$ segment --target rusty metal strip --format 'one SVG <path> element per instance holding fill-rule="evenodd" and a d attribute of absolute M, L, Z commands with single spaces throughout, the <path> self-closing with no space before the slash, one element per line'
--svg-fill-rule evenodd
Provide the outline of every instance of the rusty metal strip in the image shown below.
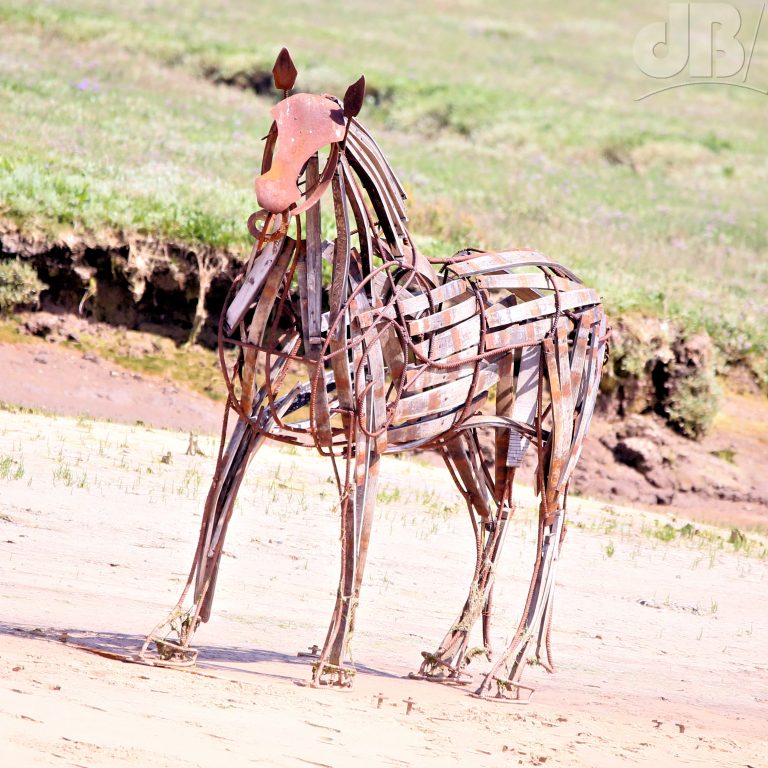
<path fill-rule="evenodd" d="M 533 425 L 536 413 L 538 385 L 540 372 L 541 346 L 532 346 L 521 351 L 520 366 L 516 384 L 515 400 L 511 414 L 513 421 Z M 529 438 L 516 432 L 511 432 L 509 436 L 509 444 L 506 465 L 510 467 L 520 466 L 530 441 Z"/>
<path fill-rule="evenodd" d="M 490 328 L 508 324 L 522 322 L 555 313 L 557 309 L 567 310 L 579 307 L 599 304 L 600 299 L 598 293 L 591 289 L 581 289 L 574 291 L 563 292 L 559 296 L 559 303 L 553 295 L 539 298 L 510 307 L 491 307 L 486 313 L 487 321 Z"/>
<path fill-rule="evenodd" d="M 502 289 L 513 290 L 521 288 L 530 288 L 550 291 L 554 288 L 562 291 L 577 290 L 583 286 L 578 282 L 557 276 L 545 276 L 542 271 L 533 272 L 495 274 L 485 274 L 477 276 L 473 280 L 478 287 L 489 290 L 498 290 Z"/>
<path fill-rule="evenodd" d="M 471 347 L 477 348 L 480 338 L 480 317 L 476 315 L 444 331 L 433 334 L 431 339 L 415 344 L 415 349 L 421 354 L 428 357 L 432 360 L 438 360 L 455 354 Z"/>
<path fill-rule="evenodd" d="M 470 349 L 444 359 L 440 362 L 453 366 L 447 369 L 438 369 L 428 364 L 411 365 L 406 372 L 406 391 L 411 392 L 416 390 L 416 388 L 423 389 L 447 382 L 454 381 L 473 374 L 477 364 L 474 359 L 466 360 L 475 357 L 475 350 Z M 482 362 L 483 366 L 488 365 L 488 362 Z"/>
<path fill-rule="evenodd" d="M 225 315 L 225 332 L 231 332 L 242 320 L 244 316 L 263 287 L 266 277 L 282 249 L 283 245 L 283 238 L 276 241 L 267 242 L 255 260 L 252 267 L 248 272 L 238 292 L 227 308 Z"/>
<path fill-rule="evenodd" d="M 342 157 L 341 164 L 345 187 L 349 200 L 355 223 L 360 249 L 364 276 L 368 275 L 373 269 L 373 248 L 370 218 L 367 208 L 357 183 L 354 178 L 346 157 Z"/>
<path fill-rule="evenodd" d="M 389 428 L 388 438 L 390 445 L 388 452 L 399 450 L 405 450 L 404 444 L 414 443 L 418 445 L 445 432 L 453 426 L 462 409 L 457 408 L 445 414 L 431 417 L 423 418 L 417 422 Z M 481 409 L 487 398 L 487 393 L 483 392 L 472 401 L 472 407 L 475 411 Z M 396 444 L 400 444 L 396 449 L 392 446 Z"/>
<path fill-rule="evenodd" d="M 413 336 L 421 335 L 446 328 L 476 315 L 478 303 L 474 295 L 470 293 L 467 298 L 451 307 L 416 320 L 408 321 L 407 325 L 409 333 Z"/>
<path fill-rule="evenodd" d="M 283 278 L 296 244 L 292 238 L 286 238 L 278 256 L 273 266 L 270 270 L 264 283 L 264 287 L 255 309 L 248 333 L 248 341 L 261 346 L 270 314 L 278 297 L 278 288 Z"/>
<path fill-rule="evenodd" d="M 499 252 L 484 252 L 473 258 L 450 264 L 450 270 L 459 276 L 464 277 L 492 272 L 506 271 L 511 268 L 529 266 L 544 266 L 552 268 L 563 276 L 580 284 L 582 283 L 575 274 L 552 259 L 536 252 L 530 251 L 503 251 Z"/>
<path fill-rule="evenodd" d="M 408 396 L 401 399 L 395 411 L 395 423 L 436 414 L 464 403 L 470 390 L 471 382 L 465 378 L 436 386 L 424 392 Z M 489 365 L 479 373 L 479 386 L 481 390 L 486 390 L 495 384 L 498 380 L 498 372 L 495 365 Z"/>
<path fill-rule="evenodd" d="M 594 320 L 595 314 L 595 310 L 587 310 L 579 314 L 577 321 L 577 326 L 573 346 L 570 365 L 571 369 L 571 383 L 574 401 L 574 407 L 578 405 L 580 399 L 582 376 L 584 372 L 584 361 L 586 354 L 588 341 L 590 336 L 591 326 Z"/>
<path fill-rule="evenodd" d="M 394 320 L 397 316 L 397 308 L 404 315 L 414 315 L 439 305 L 443 302 L 465 294 L 469 288 L 465 280 L 452 280 L 424 293 L 413 295 L 407 292 L 407 298 L 402 298 L 397 301 L 397 307 L 393 304 L 388 304 L 381 310 L 370 310 L 360 316 L 361 325 L 369 325 L 379 318 Z"/>
<path fill-rule="evenodd" d="M 518 325 L 514 325 L 495 331 L 487 333 L 485 340 L 486 349 L 491 350 L 512 345 L 532 345 L 540 343 L 550 331 L 552 327 L 551 317 Z"/>

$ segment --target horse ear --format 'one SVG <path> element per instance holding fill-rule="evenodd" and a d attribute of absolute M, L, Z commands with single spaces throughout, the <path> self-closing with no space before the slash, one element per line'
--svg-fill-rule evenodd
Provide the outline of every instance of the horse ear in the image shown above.
<path fill-rule="evenodd" d="M 276 89 L 286 92 L 292 89 L 295 83 L 298 73 L 287 48 L 283 47 L 278 55 L 272 71 Z"/>
<path fill-rule="evenodd" d="M 349 118 L 353 118 L 357 116 L 362 108 L 365 95 L 365 79 L 362 75 L 356 82 L 350 85 L 345 94 L 343 101 L 343 112 L 345 117 Z"/>

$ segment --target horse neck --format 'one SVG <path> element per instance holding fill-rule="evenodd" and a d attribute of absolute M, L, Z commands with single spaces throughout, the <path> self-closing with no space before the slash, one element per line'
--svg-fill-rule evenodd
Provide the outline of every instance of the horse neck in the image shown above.
<path fill-rule="evenodd" d="M 424 256 L 420 254 L 407 228 L 406 193 L 396 174 L 371 135 L 356 121 L 352 121 L 346 145 L 346 157 L 372 204 L 388 248 L 380 254 L 386 260 L 388 251 L 392 258 L 401 259 L 434 285 L 438 285 L 438 277 L 433 267 Z M 365 219 L 370 218 L 366 212 Z"/>

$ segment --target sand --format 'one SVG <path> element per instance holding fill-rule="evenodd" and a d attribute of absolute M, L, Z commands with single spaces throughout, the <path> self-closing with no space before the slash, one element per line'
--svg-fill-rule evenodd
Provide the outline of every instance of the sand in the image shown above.
<path fill-rule="evenodd" d="M 407 679 L 424 650 L 434 650 L 461 607 L 473 568 L 470 524 L 443 469 L 412 458 L 384 460 L 382 489 L 353 646 L 358 673 L 351 691 L 309 688 L 309 667 L 296 653 L 324 638 L 337 587 L 339 522 L 330 466 L 316 454 L 266 446 L 249 471 L 229 534 L 212 618 L 196 635 L 201 660 L 193 672 L 156 668 L 104 658 L 75 647 L 83 645 L 130 656 L 175 602 L 189 567 L 215 451 L 214 437 L 200 438 L 206 456 L 186 456 L 187 434 L 79 419 L 0 411 L 0 595 L 0 757 L 3 766 L 349 766 L 490 766 L 535 765 L 764 766 L 768 758 L 768 611 L 764 598 L 768 575 L 765 541 L 755 534 L 741 550 L 727 543 L 728 531 L 699 525 L 700 535 L 666 542 L 654 535 L 667 521 L 678 530 L 685 521 L 581 499 L 571 499 L 569 531 L 561 559 L 553 637 L 556 675 L 531 666 L 523 680 L 537 689 L 527 706 L 475 700 L 463 690 Z M 522 488 L 498 576 L 494 633 L 499 650 L 509 640 L 521 611 L 535 545 L 531 491 Z M 403 701 L 416 702 L 410 716 Z"/>

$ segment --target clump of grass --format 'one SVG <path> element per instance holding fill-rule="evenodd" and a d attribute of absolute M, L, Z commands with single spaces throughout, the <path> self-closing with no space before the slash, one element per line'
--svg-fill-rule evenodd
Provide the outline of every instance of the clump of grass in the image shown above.
<path fill-rule="evenodd" d="M 0 479 L 5 480 L 17 480 L 23 478 L 25 472 L 23 463 L 14 459 L 10 456 L 6 455 L 2 455 L 0 458 Z"/>
<path fill-rule="evenodd" d="M 724 448 L 722 449 L 714 450 L 709 453 L 714 456 L 728 463 L 732 464 L 736 464 L 736 453 L 734 449 L 730 448 Z"/>
<path fill-rule="evenodd" d="M 732 528 L 728 539 L 728 543 L 732 544 L 735 551 L 738 551 L 745 547 L 748 543 L 747 537 L 737 528 Z"/>
<path fill-rule="evenodd" d="M 677 380 L 666 402 L 666 410 L 669 423 L 686 436 L 695 439 L 703 437 L 711 427 L 719 407 L 719 389 L 712 370 L 700 368 Z"/>
<path fill-rule="evenodd" d="M 67 463 L 62 463 L 53 471 L 53 477 L 54 483 L 58 481 L 63 483 L 67 487 L 71 487 L 74 481 L 72 471 L 70 465 Z"/>
<path fill-rule="evenodd" d="M 401 491 L 399 487 L 396 486 L 391 488 L 380 487 L 377 493 L 377 503 L 389 504 L 396 503 L 401 499 Z"/>
<path fill-rule="evenodd" d="M 667 523 L 660 527 L 656 527 L 653 532 L 653 536 L 663 542 L 670 542 L 676 538 L 677 532 L 675 528 L 671 524 Z"/>
<path fill-rule="evenodd" d="M 0 260 L 0 316 L 8 314 L 18 307 L 32 305 L 36 306 L 39 302 L 40 295 L 47 285 L 41 281 L 33 267 L 28 263 L 17 258 Z"/>

